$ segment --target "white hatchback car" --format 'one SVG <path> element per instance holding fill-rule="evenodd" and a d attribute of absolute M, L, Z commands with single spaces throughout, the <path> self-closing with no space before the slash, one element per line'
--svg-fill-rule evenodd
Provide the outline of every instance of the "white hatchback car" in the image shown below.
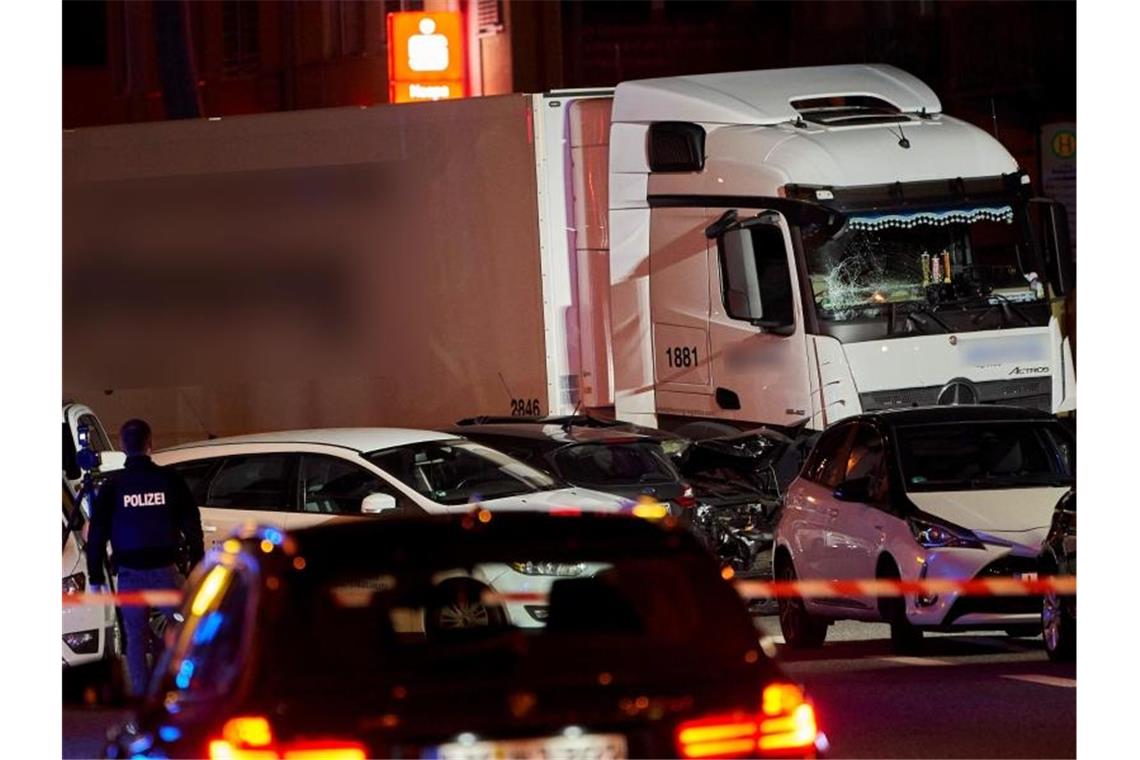
<path fill-rule="evenodd" d="M 616 512 L 630 507 L 626 499 L 586 489 L 564 487 L 545 474 L 498 451 L 449 434 L 419 430 L 383 428 L 346 428 L 276 432 L 220 439 L 182 445 L 154 453 L 154 462 L 174 468 L 183 477 L 199 504 L 207 549 L 220 544 L 237 529 L 250 523 L 294 530 L 336 520 L 371 515 L 382 517 L 469 513 L 475 503 L 491 511 L 569 511 Z M 488 608 L 480 601 L 480 590 L 545 593 L 556 578 L 590 573 L 592 568 L 527 565 L 479 568 L 478 577 L 456 578 L 454 603 L 441 608 L 439 619 L 427 623 L 443 628 L 477 626 L 487 623 Z M 504 606 L 513 626 L 541 625 L 545 608 L 508 602 Z"/>
<path fill-rule="evenodd" d="M 1075 441 L 1068 428 L 1047 413 L 1000 406 L 946 406 L 877 412 L 846 419 L 828 428 L 821 436 L 798 477 L 789 487 L 775 538 L 774 572 L 777 579 L 959 579 L 1036 576 L 1038 554 L 1049 528 L 1054 505 L 1074 482 Z M 796 647 L 819 647 L 832 620 L 847 619 L 889 622 L 893 647 L 900 652 L 918 647 L 924 630 L 1000 629 L 1015 635 L 1034 635 L 1040 612 L 1040 598 L 1008 596 L 965 596 L 955 593 L 877 598 L 863 595 L 780 599 L 780 625 L 787 643 Z"/>

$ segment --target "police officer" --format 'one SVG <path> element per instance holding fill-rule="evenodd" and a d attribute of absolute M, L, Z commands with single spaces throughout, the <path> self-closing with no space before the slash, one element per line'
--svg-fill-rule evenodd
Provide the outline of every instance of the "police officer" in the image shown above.
<path fill-rule="evenodd" d="M 123 424 L 120 431 L 121 447 L 127 456 L 124 469 L 114 474 L 100 489 L 93 506 L 88 535 L 87 562 L 92 590 L 102 590 L 104 583 L 104 563 L 107 540 L 111 543 L 114 562 L 118 570 L 118 591 L 123 592 L 146 589 L 179 589 L 183 582 L 176 565 L 182 545 L 188 547 L 191 567 L 204 555 L 203 536 L 198 508 L 187 486 L 177 474 L 154 463 L 150 458 L 152 438 L 149 425 L 141 419 L 132 419 Z M 137 697 L 143 694 L 149 681 L 146 653 L 149 630 L 149 608 L 130 604 L 121 609 L 126 643 L 126 654 L 131 696 Z M 174 612 L 171 608 L 161 610 L 170 618 Z"/>

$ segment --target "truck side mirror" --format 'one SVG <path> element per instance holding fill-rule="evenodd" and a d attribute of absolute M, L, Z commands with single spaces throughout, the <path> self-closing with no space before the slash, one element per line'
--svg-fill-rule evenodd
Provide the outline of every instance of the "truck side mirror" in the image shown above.
<path fill-rule="evenodd" d="M 361 507 L 362 514 L 379 514 L 397 509 L 396 499 L 391 495 L 383 493 L 371 493 L 363 499 Z"/>
<path fill-rule="evenodd" d="M 732 318 L 748 321 L 769 331 L 781 334 L 791 334 L 795 324 L 791 279 L 783 233 L 776 214 L 767 214 L 721 231 L 717 238 L 721 267 L 723 296 L 726 313 Z"/>
<path fill-rule="evenodd" d="M 1029 209 L 1034 231 L 1040 246 L 1046 269 L 1046 274 L 1056 296 L 1063 296 L 1075 287 L 1075 266 L 1073 261 L 1067 211 L 1064 205 L 1059 202 L 1045 198 L 1034 198 L 1029 201 Z"/>

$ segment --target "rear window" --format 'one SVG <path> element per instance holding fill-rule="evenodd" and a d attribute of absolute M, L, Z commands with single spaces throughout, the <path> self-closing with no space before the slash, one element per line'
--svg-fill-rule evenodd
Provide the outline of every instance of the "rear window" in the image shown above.
<path fill-rule="evenodd" d="M 281 608 L 286 619 L 274 627 L 282 651 L 306 651 L 304 666 L 288 676 L 282 689 L 310 689 L 357 679 L 372 686 L 377 678 L 475 682 L 510 677 L 511 672 L 540 663 L 545 675 L 571 686 L 578 677 L 592 682 L 598 671 L 590 666 L 604 660 L 616 679 L 624 666 L 641 674 L 663 666 L 699 678 L 721 664 L 738 663 L 757 647 L 756 632 L 739 596 L 719 576 L 714 563 L 694 550 L 662 547 L 660 552 L 646 553 L 633 546 L 623 555 L 619 546 L 601 553 L 586 546 L 545 551 L 540 542 L 485 552 L 475 561 L 454 564 L 443 556 L 411 568 L 360 563 L 350 570 L 341 561 L 324 571 L 317 558 L 309 556 L 305 572 L 294 576 L 293 594 Z"/>
<path fill-rule="evenodd" d="M 627 484 L 673 482 L 680 477 L 658 444 L 645 443 L 606 444 L 582 444 L 562 449 L 554 457 L 561 476 L 568 482 L 578 484 Z"/>
<path fill-rule="evenodd" d="M 983 422 L 961 422 L 908 426 L 897 428 L 897 448 L 904 480 L 908 491 L 930 491 L 1013 488 L 1049 485 L 1064 486 L 1074 483 L 1075 465 L 1075 449 L 1071 436 L 1058 424 L 1050 422 L 987 421 Z"/>

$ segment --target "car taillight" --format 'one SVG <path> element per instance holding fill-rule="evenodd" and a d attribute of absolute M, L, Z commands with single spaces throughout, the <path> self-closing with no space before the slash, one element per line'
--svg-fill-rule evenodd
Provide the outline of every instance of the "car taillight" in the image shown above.
<path fill-rule="evenodd" d="M 676 742 L 679 755 L 684 758 L 734 758 L 760 756 L 781 756 L 810 757 L 815 755 L 818 732 L 813 708 L 804 698 L 802 691 L 792 684 L 774 683 L 764 689 L 759 713 L 736 712 L 690 720 L 679 725 L 676 731 Z"/>
<path fill-rule="evenodd" d="M 223 726 L 222 737 L 210 741 L 208 747 L 210 760 L 363 760 L 366 756 L 363 745 L 357 742 L 335 739 L 292 742 L 281 744 L 275 742 L 269 723 L 265 718 L 256 716 L 232 718 Z"/>
<path fill-rule="evenodd" d="M 679 507 L 688 509 L 696 507 L 697 503 L 695 496 L 695 492 L 692 486 L 686 483 L 682 483 L 682 493 L 675 500 Z"/>

